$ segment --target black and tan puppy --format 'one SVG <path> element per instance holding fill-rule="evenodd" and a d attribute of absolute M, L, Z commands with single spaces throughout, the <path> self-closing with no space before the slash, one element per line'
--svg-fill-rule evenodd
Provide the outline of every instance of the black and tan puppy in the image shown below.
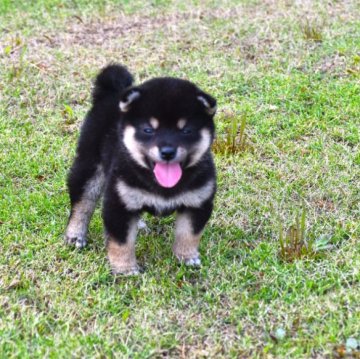
<path fill-rule="evenodd" d="M 210 148 L 214 135 L 213 117 L 216 109 L 216 101 L 189 81 L 173 78 L 156 78 L 148 81 L 139 86 L 132 86 L 132 75 L 121 65 L 109 65 L 97 76 L 93 97 L 93 105 L 82 126 L 76 157 L 68 177 L 68 185 L 71 202 L 71 212 L 65 236 L 67 242 L 80 248 L 85 246 L 88 225 L 99 197 L 103 194 L 103 211 L 108 257 L 113 273 L 136 274 L 139 269 L 135 255 L 135 243 L 137 232 L 137 223 L 142 212 L 146 211 L 156 215 L 166 215 L 176 211 L 177 215 L 173 252 L 178 259 L 189 265 L 200 265 L 198 248 L 202 231 L 211 214 L 216 187 L 216 176 Z"/>

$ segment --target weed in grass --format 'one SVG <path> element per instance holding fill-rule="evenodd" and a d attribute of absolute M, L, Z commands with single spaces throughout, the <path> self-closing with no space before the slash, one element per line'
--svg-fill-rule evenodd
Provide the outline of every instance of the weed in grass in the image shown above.
<path fill-rule="evenodd" d="M 11 48 L 11 47 L 4 50 L 8 53 L 8 56 L 10 56 L 12 52 L 19 50 L 19 56 L 17 64 L 16 62 L 12 65 L 12 69 L 9 73 L 9 79 L 10 81 L 18 78 L 22 75 L 25 65 L 25 58 L 27 50 L 27 46 L 22 44 L 20 39 L 17 38 L 13 41 L 15 41 L 16 48 Z"/>
<path fill-rule="evenodd" d="M 246 125 L 246 116 L 244 115 L 240 117 L 231 117 L 230 122 L 225 129 L 225 132 L 219 135 L 214 142 L 213 149 L 216 154 L 228 155 L 243 152 L 247 149 L 248 145 L 247 136 L 245 133 Z"/>
<path fill-rule="evenodd" d="M 301 216 L 300 218 L 297 212 L 295 220 L 295 224 L 291 225 L 289 229 L 288 229 L 284 238 L 283 228 L 280 222 L 279 234 L 280 252 L 280 256 L 284 261 L 291 262 L 297 259 L 305 257 L 314 258 L 316 254 L 316 251 L 314 247 L 314 241 L 312 240 L 306 239 L 306 210 L 303 205 Z"/>
<path fill-rule="evenodd" d="M 302 32 L 305 40 L 313 41 L 318 42 L 322 42 L 323 40 L 323 35 L 322 33 L 323 29 L 323 25 L 321 25 L 311 22 L 307 19 L 303 25 L 301 27 Z"/>
<path fill-rule="evenodd" d="M 360 55 L 355 55 L 352 60 L 349 67 L 346 70 L 347 73 L 358 77 L 360 76 Z"/>
<path fill-rule="evenodd" d="M 72 124 L 75 122 L 76 118 L 76 117 L 72 108 L 72 107 L 66 104 L 64 104 L 64 107 L 62 111 L 62 114 L 65 120 L 65 123 L 68 124 Z"/>
<path fill-rule="evenodd" d="M 5 46 L 3 51 L 4 55 L 9 56 L 11 55 L 21 48 L 23 44 L 22 40 L 19 36 L 15 36 L 8 45 Z"/>

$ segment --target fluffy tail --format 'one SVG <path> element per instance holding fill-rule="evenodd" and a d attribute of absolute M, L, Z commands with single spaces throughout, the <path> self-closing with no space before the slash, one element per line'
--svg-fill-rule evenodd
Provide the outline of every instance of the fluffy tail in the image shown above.
<path fill-rule="evenodd" d="M 102 100 L 102 99 L 114 94 L 122 92 L 126 88 L 132 85 L 133 81 L 133 78 L 129 71 L 125 67 L 118 64 L 112 64 L 105 67 L 99 74 L 96 79 L 95 83 L 95 87 L 93 93 L 93 99 L 94 103 Z"/>

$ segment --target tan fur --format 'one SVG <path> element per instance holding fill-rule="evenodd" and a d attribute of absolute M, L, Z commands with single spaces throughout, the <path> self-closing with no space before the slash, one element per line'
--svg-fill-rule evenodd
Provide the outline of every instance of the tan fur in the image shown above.
<path fill-rule="evenodd" d="M 159 126 L 159 120 L 153 117 L 151 117 L 149 122 L 153 129 L 157 129 Z"/>
<path fill-rule="evenodd" d="M 203 156 L 205 153 L 209 148 L 211 144 L 211 137 L 210 132 L 208 129 L 204 128 L 200 131 L 201 137 L 201 138 L 199 142 L 196 146 L 194 151 L 194 155 L 192 156 L 190 164 L 187 166 L 190 167 L 196 165 Z"/>
<path fill-rule="evenodd" d="M 66 231 L 66 236 L 70 238 L 78 238 L 85 237 L 90 219 L 96 205 L 95 201 L 83 199 L 73 207 L 73 211 Z"/>
<path fill-rule="evenodd" d="M 198 96 L 197 98 L 205 107 L 207 113 L 211 115 L 214 115 L 216 112 L 216 106 L 212 107 L 210 107 L 210 105 L 206 99 L 202 96 Z"/>
<path fill-rule="evenodd" d="M 173 251 L 177 258 L 182 261 L 195 260 L 199 258 L 199 254 L 198 249 L 201 236 L 201 233 L 197 234 L 194 234 L 190 216 L 187 214 L 178 214 L 176 220 L 175 237 L 175 241 L 173 245 Z"/>
<path fill-rule="evenodd" d="M 154 146 L 150 148 L 149 149 L 148 154 L 151 159 L 155 162 L 160 162 L 161 160 L 159 148 L 158 146 Z"/>
<path fill-rule="evenodd" d="M 96 206 L 96 203 L 103 189 L 105 177 L 102 169 L 100 165 L 95 174 L 87 183 L 81 200 L 73 206 L 71 216 L 66 230 L 65 239 L 69 244 L 74 244 L 80 248 L 86 246 L 86 236 L 89 223 Z"/>
<path fill-rule="evenodd" d="M 148 151 L 148 155 L 151 159 L 152 161 L 157 162 L 161 162 L 165 161 L 161 158 L 159 147 L 157 146 L 152 146 Z M 173 158 L 173 162 L 180 162 L 184 161 L 188 153 L 188 151 L 183 147 L 179 146 L 177 149 L 176 156 L 174 160 Z"/>
<path fill-rule="evenodd" d="M 183 129 L 185 126 L 187 122 L 188 121 L 184 118 L 180 118 L 182 119 L 179 119 L 177 123 L 177 127 L 180 129 Z"/>
<path fill-rule="evenodd" d="M 123 112 L 127 112 L 129 109 L 132 102 L 137 99 L 140 95 L 140 93 L 136 91 L 134 91 L 129 94 L 127 99 L 124 103 L 122 100 L 119 104 L 120 110 Z"/>
<path fill-rule="evenodd" d="M 123 141 L 133 159 L 140 165 L 143 167 L 147 168 L 148 167 L 145 162 L 144 157 L 142 153 L 142 148 L 138 141 L 136 141 L 135 137 L 135 133 L 136 131 L 134 127 L 129 125 L 127 126 L 126 126 L 124 130 Z"/>
<path fill-rule="evenodd" d="M 136 274 L 139 272 L 139 268 L 137 264 L 135 253 L 135 245 L 137 230 L 137 221 L 133 220 L 129 225 L 129 229 L 128 234 L 126 239 L 126 243 L 122 244 L 119 243 L 109 236 L 106 243 L 107 247 L 107 253 L 111 268 L 114 274 Z"/>

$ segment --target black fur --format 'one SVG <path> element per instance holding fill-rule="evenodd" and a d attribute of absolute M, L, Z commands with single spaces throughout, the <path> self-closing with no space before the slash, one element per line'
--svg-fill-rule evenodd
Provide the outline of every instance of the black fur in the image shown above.
<path fill-rule="evenodd" d="M 216 187 L 215 182 L 216 175 L 211 153 L 208 147 L 203 150 L 203 154 L 196 164 L 189 166 L 196 155 L 201 143 L 206 143 L 208 133 L 210 143 L 214 137 L 213 111 L 217 101 L 188 81 L 172 78 L 155 78 L 132 88 L 133 77 L 124 66 L 110 65 L 101 71 L 96 80 L 93 95 L 93 104 L 83 124 L 78 144 L 76 156 L 68 177 L 68 185 L 72 209 L 69 221 L 74 220 L 74 211 L 78 211 L 77 216 L 86 220 L 92 213 L 92 205 L 84 204 L 96 201 L 104 189 L 103 215 L 106 234 L 119 243 L 125 243 L 129 230 L 129 223 L 140 216 L 141 212 L 147 211 L 156 215 L 165 215 L 175 211 L 188 214 L 191 220 L 194 235 L 200 233 L 211 215 Z M 180 147 L 185 149 L 187 154 L 181 161 L 182 175 L 178 183 L 170 188 L 163 187 L 156 179 L 153 172 L 153 167 L 156 162 L 147 152 L 155 147 L 172 146 L 178 152 Z M 146 203 L 139 208 L 129 208 L 126 198 L 120 196 L 117 187 L 119 181 L 137 191 L 144 191 L 155 198 L 160 198 L 162 203 L 169 202 L 165 206 Z M 200 193 L 212 180 L 214 185 L 208 192 L 205 200 L 195 206 L 188 206 L 172 200 L 191 193 Z M 129 126 L 136 131 L 133 139 L 137 145 L 142 145 L 143 162 L 136 161 L 134 153 L 138 153 L 124 143 L 124 132 Z M 67 242 L 74 243 L 86 234 L 79 230 L 78 234 L 67 234 Z M 150 118 L 155 118 L 159 124 L 152 134 L 147 134 Z M 185 129 L 179 129 L 177 125 L 179 119 L 186 119 Z M 119 106 L 120 102 L 127 104 L 130 98 L 129 107 L 122 112 Z M 81 211 L 75 207 L 82 202 Z M 77 232 L 69 226 L 68 232 Z M 190 199 L 189 203 L 195 202 Z"/>

